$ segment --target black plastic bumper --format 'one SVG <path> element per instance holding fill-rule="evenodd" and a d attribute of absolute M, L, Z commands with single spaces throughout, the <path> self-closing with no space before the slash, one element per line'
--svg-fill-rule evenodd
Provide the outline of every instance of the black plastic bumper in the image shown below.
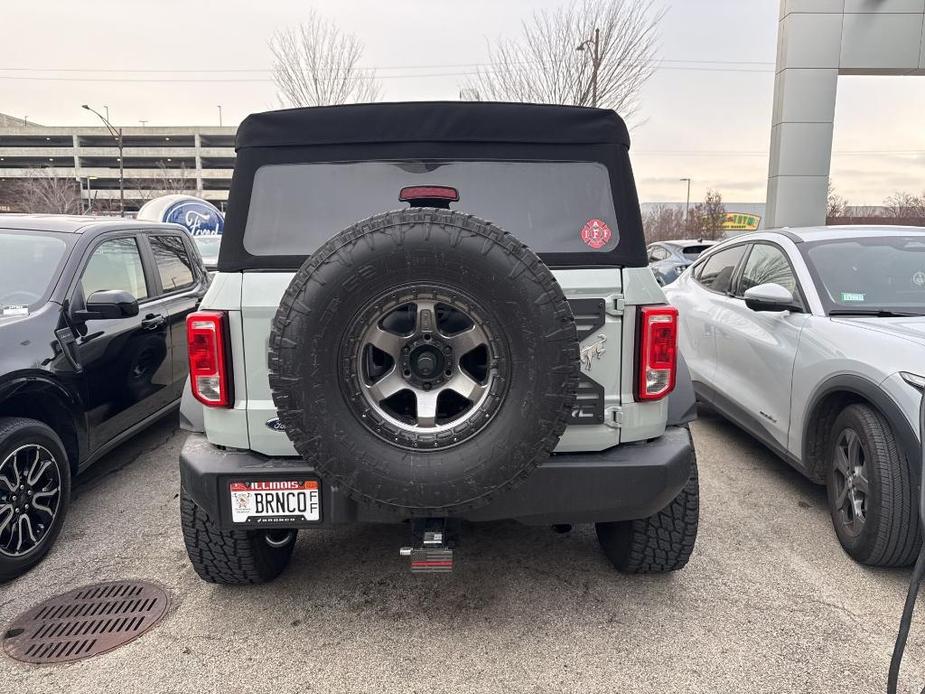
<path fill-rule="evenodd" d="M 462 514 L 461 518 L 472 521 L 511 519 L 530 525 L 613 521 L 643 518 L 663 509 L 687 483 L 694 452 L 690 434 L 686 427 L 669 427 L 662 437 L 646 442 L 626 444 L 598 453 L 555 454 L 538 467 L 523 484 L 493 500 L 487 505 Z M 402 517 L 388 511 L 359 504 L 325 482 L 312 467 L 299 458 L 271 458 L 247 451 L 223 450 L 212 445 L 201 434 L 190 434 L 179 457 L 182 484 L 198 506 L 222 527 L 241 527 L 231 524 L 229 484 L 234 481 L 267 481 L 319 477 L 321 493 L 321 527 L 356 522 L 400 522 Z"/>

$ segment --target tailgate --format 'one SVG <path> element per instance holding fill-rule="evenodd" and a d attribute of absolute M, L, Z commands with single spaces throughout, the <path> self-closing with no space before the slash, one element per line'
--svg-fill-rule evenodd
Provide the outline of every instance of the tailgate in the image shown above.
<path fill-rule="evenodd" d="M 623 354 L 623 310 L 622 275 L 619 269 L 610 268 L 554 270 L 554 274 L 569 301 L 576 323 L 581 353 L 581 374 L 576 403 L 569 424 L 557 447 L 555 452 L 596 451 L 604 450 L 620 443 L 621 369 Z"/>

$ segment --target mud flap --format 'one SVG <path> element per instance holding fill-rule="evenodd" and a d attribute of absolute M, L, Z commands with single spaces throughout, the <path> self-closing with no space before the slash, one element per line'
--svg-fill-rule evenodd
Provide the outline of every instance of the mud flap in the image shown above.
<path fill-rule="evenodd" d="M 697 419 L 696 399 L 689 370 L 683 356 L 679 352 L 677 364 L 676 387 L 668 397 L 668 417 L 667 426 L 681 426 Z"/>

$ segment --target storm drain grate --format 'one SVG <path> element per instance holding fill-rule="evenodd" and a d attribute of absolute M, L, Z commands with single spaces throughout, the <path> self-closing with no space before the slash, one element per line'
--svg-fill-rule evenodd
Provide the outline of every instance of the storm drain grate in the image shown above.
<path fill-rule="evenodd" d="M 164 614 L 168 605 L 168 599 L 164 590 L 153 584 L 140 581 L 119 581 L 82 587 L 52 598 L 28 610 L 8 625 L 3 635 L 3 648 L 11 658 L 30 663 L 57 663 L 77 660 L 104 653 L 131 641 L 157 624 Z"/>

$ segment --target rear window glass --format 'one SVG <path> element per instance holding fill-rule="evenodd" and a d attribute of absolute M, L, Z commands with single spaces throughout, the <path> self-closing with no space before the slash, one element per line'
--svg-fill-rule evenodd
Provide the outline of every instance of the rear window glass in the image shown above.
<path fill-rule="evenodd" d="M 682 253 L 684 257 L 690 260 L 695 260 L 706 250 L 711 246 L 708 245 L 694 245 L 690 246 L 687 246 L 682 249 Z"/>
<path fill-rule="evenodd" d="M 167 293 L 192 286 L 195 281 L 191 261 L 182 239 L 175 236 L 151 236 L 150 243 L 155 259 L 163 290 Z"/>
<path fill-rule="evenodd" d="M 497 161 L 380 161 L 366 162 L 264 165 L 255 174 L 243 245 L 251 255 L 309 255 L 334 234 L 360 220 L 385 211 L 408 207 L 398 199 L 402 188 L 410 186 L 449 186 L 457 189 L 460 199 L 449 207 L 478 216 L 501 226 L 540 253 L 605 252 L 615 249 L 620 240 L 608 171 L 602 164 L 587 162 Z M 584 241 L 582 232 L 588 226 Z"/>
<path fill-rule="evenodd" d="M 729 291 L 734 271 L 746 248 L 744 244 L 714 253 L 701 264 L 699 272 L 696 276 L 700 283 L 711 290 L 723 293 Z"/>

